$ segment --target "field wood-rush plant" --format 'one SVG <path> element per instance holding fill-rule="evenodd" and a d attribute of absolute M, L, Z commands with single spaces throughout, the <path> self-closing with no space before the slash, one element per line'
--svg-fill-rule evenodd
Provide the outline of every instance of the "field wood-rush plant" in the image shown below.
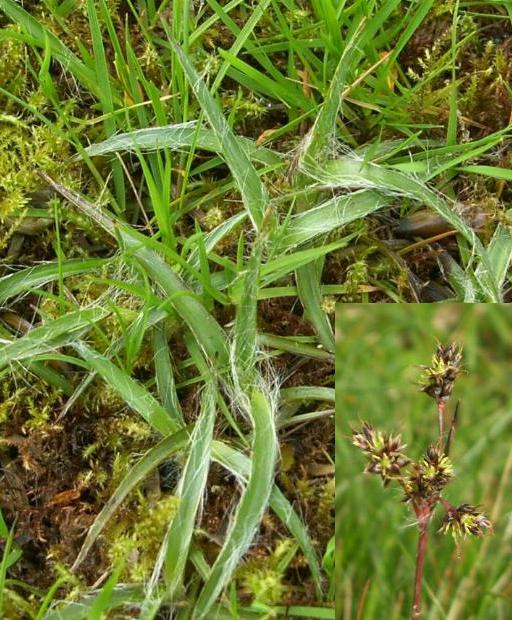
<path fill-rule="evenodd" d="M 10 484 L 0 487 L 0 506 L 26 547 L 10 571 L 40 589 L 22 610 L 30 616 L 115 613 L 115 606 L 134 604 L 148 619 L 166 609 L 179 617 L 333 617 L 332 511 L 334 310 L 336 302 L 457 300 L 494 302 L 509 301 L 509 268 L 512 250 L 508 219 L 510 114 L 508 33 L 512 14 L 507 2 L 475 3 L 391 0 L 312 1 L 284 0 L 62 0 L 0 0 L 0 339 L 0 465 Z M 9 584 L 4 602 L 15 615 L 20 598 Z M 441 229 L 425 234 L 432 217 Z"/>
<path fill-rule="evenodd" d="M 415 462 L 405 455 L 400 435 L 393 435 L 376 430 L 365 421 L 361 429 L 352 431 L 352 443 L 364 453 L 368 460 L 365 472 L 379 475 L 385 487 L 395 481 L 403 491 L 402 501 L 410 505 L 415 514 L 418 533 L 413 603 L 411 618 L 417 620 L 421 617 L 421 605 L 424 569 L 428 538 L 428 531 L 437 505 L 441 505 L 446 513 L 439 531 L 452 534 L 456 542 L 468 535 L 481 536 L 491 528 L 490 520 L 476 507 L 465 503 L 455 508 L 443 495 L 444 488 L 454 477 L 454 471 L 449 455 L 458 417 L 459 406 L 458 402 L 447 426 L 446 421 L 447 414 L 446 407 L 452 393 L 454 383 L 461 370 L 462 350 L 454 343 L 446 345 L 439 344 L 429 366 L 423 366 L 424 374 L 421 379 L 421 390 L 436 401 L 438 424 L 438 440 L 429 446 L 421 459 Z"/>
<path fill-rule="evenodd" d="M 94 423 L 92 433 L 74 442 L 80 470 L 73 473 L 64 444 L 59 469 L 69 469 L 72 488 L 38 499 L 39 515 L 62 502 L 66 513 L 86 513 L 88 523 L 72 541 L 86 539 L 71 563 L 76 574 L 88 576 L 91 593 L 66 570 L 70 557 L 56 544 L 52 556 L 64 575 L 51 585 L 35 616 L 97 617 L 116 606 L 136 605 L 144 618 L 154 617 L 161 606 L 181 618 L 274 616 L 282 612 L 281 597 L 288 591 L 284 575 L 307 568 L 308 605 L 288 605 L 291 612 L 308 617 L 332 617 L 333 595 L 320 561 L 332 533 L 328 475 L 319 486 L 305 479 L 316 511 L 325 518 L 320 545 L 293 505 L 302 501 L 288 476 L 288 498 L 277 485 L 278 433 L 286 437 L 312 420 L 321 421 L 328 439 L 332 411 L 332 347 L 319 350 L 314 330 L 305 335 L 267 333 L 258 326 L 258 304 L 268 299 L 298 295 L 292 281 L 295 271 L 346 245 L 353 234 L 340 235 L 326 244 L 318 240 L 326 232 L 324 212 L 317 227 L 292 214 L 293 191 L 277 206 L 268 189 L 287 169 L 286 157 L 235 133 L 216 96 L 225 75 L 245 48 L 257 54 L 254 34 L 270 2 L 262 2 L 240 30 L 228 14 L 246 7 L 203 7 L 196 16 L 188 2 L 175 1 L 169 15 L 165 3 L 130 3 L 123 19 L 116 2 L 46 3 L 42 10 L 1 1 L 2 18 L 11 25 L 2 32 L 27 52 L 19 74 L 28 88 L 36 67 L 42 105 L 22 100 L 23 90 L 10 83 L 0 91 L 13 110 L 21 110 L 61 139 L 61 151 L 31 161 L 23 188 L 16 177 L 4 190 L 10 200 L 2 205 L 17 225 L 34 191 L 42 187 L 52 197 L 39 211 L 31 206 L 27 215 L 53 220 L 55 260 L 4 275 L 2 303 L 33 301 L 36 319 L 23 321 L 16 311 L 9 319 L 15 328 L 2 327 L 1 371 L 6 382 L 23 367 L 51 386 L 55 407 L 26 404 L 26 393 L 10 386 L 12 407 L 1 420 L 10 423 L 30 411 L 29 425 L 44 434 L 60 433 L 71 423 L 81 435 L 84 417 L 107 413 L 107 432 Z M 226 19 L 235 38 L 212 86 L 197 70 L 197 58 L 189 52 L 195 23 L 211 28 Z M 317 386 L 305 383 L 281 390 L 268 356 L 294 356 L 324 364 L 325 383 Z M 266 571 L 265 556 L 257 566 L 261 578 L 238 601 L 244 577 L 236 573 L 263 533 L 265 554 L 278 554 L 280 537 L 288 551 Z M 37 478 L 45 472 L 24 442 L 6 433 L 5 446 L 19 446 L 24 467 Z M 148 478 L 170 463 L 177 473 L 170 490 L 157 483 L 157 500 L 150 494 Z M 315 298 L 307 304 L 314 324 L 327 325 L 318 272 Z M 71 236 L 74 225 L 85 232 L 97 247 L 83 261 Z M 21 151 L 28 129 L 12 117 L 2 119 L 16 127 L 14 153 Z M 6 501 L 11 515 L 19 510 L 10 484 Z M 59 99 L 70 85 L 77 95 L 66 106 Z M 102 574 L 90 579 L 92 563 L 101 556 Z M 330 223 L 337 228 L 345 222 L 345 215 L 334 211 Z M 318 401 L 328 403 L 315 412 L 306 405 Z M 209 170 L 221 180 L 207 186 Z M 314 102 L 298 97 L 312 113 Z M 17 601 L 10 597 L 10 613 L 16 613 Z M 90 179 L 84 184 L 80 178 L 85 169 Z M 85 40 L 75 34 L 85 26 Z M 78 156 L 67 159 L 70 146 Z M 330 112 L 333 128 L 337 107 Z M 211 202 L 208 213 L 196 217 Z M 210 519 L 220 532 L 211 532 Z M 169 85 L 174 94 L 162 93 Z"/>

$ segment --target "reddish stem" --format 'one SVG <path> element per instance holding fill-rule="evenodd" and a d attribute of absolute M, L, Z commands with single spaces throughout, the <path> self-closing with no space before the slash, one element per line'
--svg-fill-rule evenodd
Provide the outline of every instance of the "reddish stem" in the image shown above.
<path fill-rule="evenodd" d="M 412 614 L 412 620 L 419 620 L 421 613 L 422 588 L 425 560 L 428 538 L 428 527 L 432 513 L 431 507 L 424 503 L 420 506 L 414 508 L 418 518 L 419 536 L 417 550 L 415 579 L 414 594 Z"/>

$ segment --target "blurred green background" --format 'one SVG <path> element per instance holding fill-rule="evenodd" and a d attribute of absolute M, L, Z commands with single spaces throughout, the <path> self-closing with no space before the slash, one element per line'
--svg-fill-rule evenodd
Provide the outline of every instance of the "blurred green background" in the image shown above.
<path fill-rule="evenodd" d="M 503 620 L 512 618 L 512 484 L 512 307 L 508 305 L 464 304 L 407 305 L 403 304 L 338 305 L 336 318 L 336 524 L 337 620 L 389 620 L 410 619 L 417 535 L 412 509 L 401 502 L 402 494 L 397 484 L 384 489 L 378 476 L 363 474 L 365 463 L 364 455 L 350 443 L 351 430 L 365 420 L 381 430 L 402 434 L 408 456 L 416 460 L 436 437 L 437 421 L 434 401 L 419 391 L 416 383 L 421 373 L 420 364 L 429 364 L 438 339 L 444 343 L 454 340 L 464 347 L 463 364 L 467 372 L 458 378 L 448 411 L 452 411 L 458 398 L 461 402 L 459 424 L 451 452 L 456 478 L 442 494 L 455 506 L 465 503 L 480 505 L 494 523 L 494 534 L 480 539 L 468 539 L 457 549 L 451 537 L 436 533 L 444 512 L 438 507 L 431 527 L 425 574 L 422 618 L 430 620 Z"/>

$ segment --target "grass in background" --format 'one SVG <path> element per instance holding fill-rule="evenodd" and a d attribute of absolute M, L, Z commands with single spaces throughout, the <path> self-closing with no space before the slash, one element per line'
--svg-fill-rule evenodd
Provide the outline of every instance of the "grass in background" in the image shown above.
<path fill-rule="evenodd" d="M 512 458 L 510 447 L 512 410 L 507 378 L 512 357 L 511 311 L 508 306 L 464 305 L 449 304 L 440 306 L 372 306 L 371 310 L 355 305 L 339 306 L 337 314 L 336 387 L 336 529 L 337 619 L 405 619 L 410 617 L 416 552 L 416 527 L 406 506 L 400 503 L 401 494 L 398 489 L 384 489 L 376 477 L 363 475 L 361 454 L 350 443 L 350 428 L 359 426 L 362 419 L 387 432 L 401 433 L 412 459 L 420 457 L 425 446 L 436 437 L 437 419 L 431 400 L 420 392 L 416 383 L 421 373 L 420 364 L 429 364 L 437 337 L 442 342 L 455 340 L 464 347 L 464 364 L 468 374 L 460 376 L 451 401 L 461 400 L 459 423 L 451 452 L 456 477 L 445 492 L 451 502 L 480 504 L 494 522 L 495 534 L 484 539 L 463 541 L 458 551 L 451 538 L 435 532 L 438 515 L 431 530 L 426 562 L 423 617 L 430 619 L 503 619 L 509 617 L 512 607 L 510 596 L 511 578 L 508 558 L 510 553 L 509 493 Z"/>

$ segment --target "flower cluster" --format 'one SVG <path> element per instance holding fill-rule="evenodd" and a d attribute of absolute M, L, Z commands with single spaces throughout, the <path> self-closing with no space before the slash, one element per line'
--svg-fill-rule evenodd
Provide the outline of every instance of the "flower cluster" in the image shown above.
<path fill-rule="evenodd" d="M 363 422 L 362 427 L 352 431 L 352 443 L 366 455 L 368 462 L 364 472 L 380 475 L 385 487 L 393 480 L 401 486 L 404 492 L 404 501 L 410 505 L 418 516 L 427 517 L 428 522 L 432 516 L 436 505 L 441 502 L 447 512 L 440 531 L 446 533 L 450 531 L 455 538 L 471 534 L 479 536 L 492 527 L 489 519 L 475 507 L 467 504 L 454 508 L 442 495 L 445 486 L 451 482 L 454 477 L 453 465 L 447 454 L 447 446 L 443 449 L 441 439 L 443 433 L 440 425 L 439 441 L 429 446 L 422 458 L 414 462 L 404 454 L 405 444 L 402 443 L 401 435 L 394 435 L 377 430 L 367 422 Z M 430 366 L 423 366 L 422 390 L 435 399 L 438 406 L 438 411 L 444 411 L 444 407 L 452 392 L 454 383 L 461 370 L 462 348 L 452 342 L 448 345 L 438 344 Z M 455 420 L 458 408 L 452 419 Z"/>
<path fill-rule="evenodd" d="M 369 473 L 375 473 L 380 475 L 386 487 L 390 480 L 403 477 L 401 471 L 410 461 L 401 451 L 406 447 L 401 442 L 401 435 L 394 436 L 376 430 L 369 424 L 365 422 L 360 431 L 353 431 L 352 436 L 352 442 L 365 453 L 369 461 L 365 471 Z"/>
<path fill-rule="evenodd" d="M 440 529 L 444 533 L 451 532 L 453 537 L 457 540 L 470 534 L 479 537 L 486 533 L 486 531 L 493 529 L 490 521 L 477 507 L 467 504 L 463 504 L 456 508 L 449 507 L 446 514 Z"/>
<path fill-rule="evenodd" d="M 406 502 L 414 502 L 419 499 L 426 502 L 433 507 L 438 500 L 442 489 L 453 479 L 454 475 L 452 463 L 448 457 L 440 451 L 438 447 L 432 445 L 428 449 L 425 455 L 419 462 L 412 465 L 412 472 L 404 479 L 403 484 Z"/>
<path fill-rule="evenodd" d="M 430 366 L 422 366 L 421 389 L 435 400 L 439 425 L 437 442 L 429 446 L 423 456 L 418 461 L 412 461 L 403 452 L 406 446 L 402 443 L 400 435 L 392 435 L 375 429 L 365 421 L 360 429 L 352 431 L 352 443 L 364 453 L 368 461 L 364 472 L 378 474 L 386 487 L 393 479 L 404 491 L 403 501 L 407 503 L 415 514 L 418 534 L 412 615 L 413 620 L 419 620 L 421 613 L 422 585 L 428 537 L 428 530 L 434 516 L 438 503 L 445 509 L 446 513 L 439 531 L 452 534 L 456 542 L 468 535 L 481 536 L 492 529 L 491 521 L 475 506 L 463 504 L 456 508 L 443 497 L 444 489 L 454 478 L 453 466 L 448 454 L 458 416 L 459 402 L 455 408 L 447 434 L 444 430 L 447 403 L 452 393 L 455 380 L 461 371 L 462 349 L 454 343 L 444 345 L 438 344 Z"/>
<path fill-rule="evenodd" d="M 454 383 L 461 370 L 462 348 L 452 342 L 451 344 L 446 346 L 438 344 L 437 349 L 434 355 L 430 366 L 422 366 L 425 372 L 420 380 L 421 390 L 433 398 L 438 402 L 446 402 L 449 398 L 452 392 Z"/>

